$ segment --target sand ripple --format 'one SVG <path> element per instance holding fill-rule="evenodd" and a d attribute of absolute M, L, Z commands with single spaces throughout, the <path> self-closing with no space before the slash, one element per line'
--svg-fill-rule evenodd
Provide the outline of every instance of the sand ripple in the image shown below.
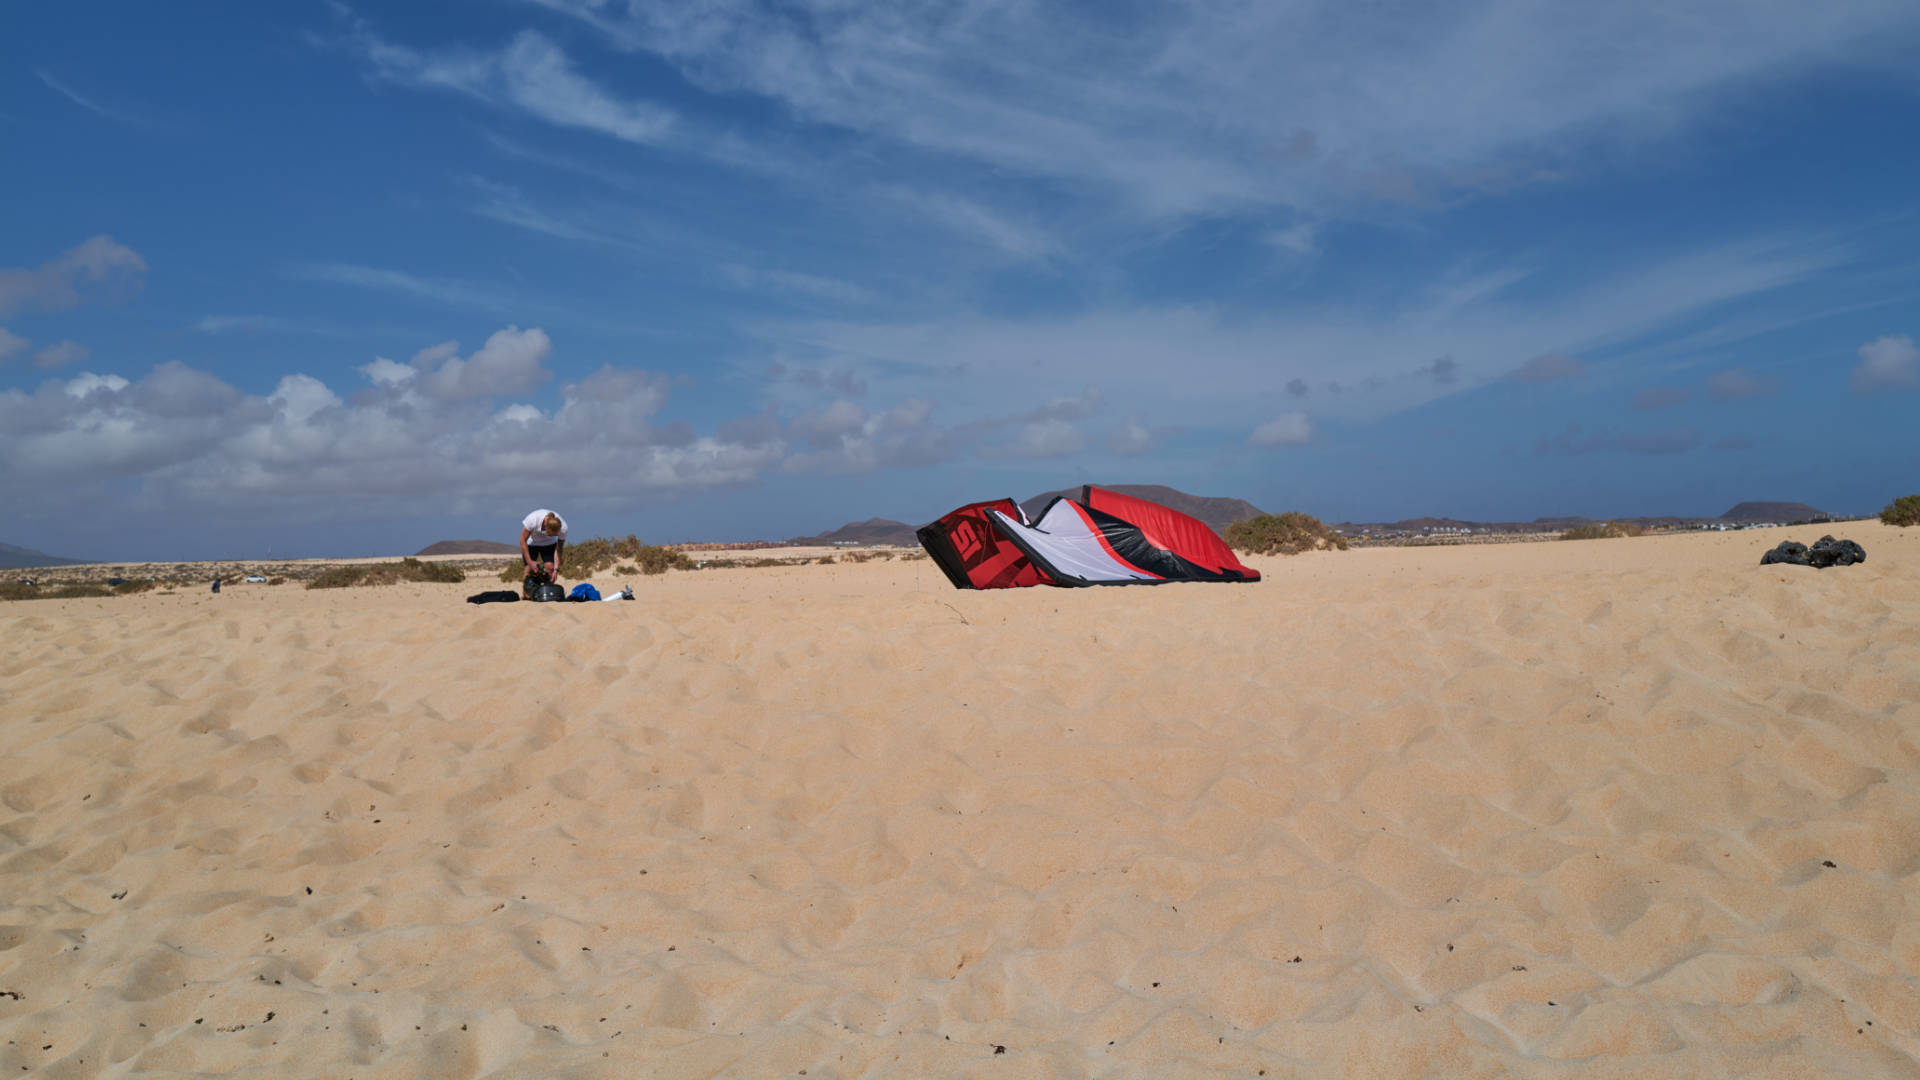
<path fill-rule="evenodd" d="M 1360 552 L 1264 562 L 1261 586 L 954 593 L 926 563 L 711 572 L 644 580 L 633 604 L 467 607 L 459 587 L 405 586 L 331 594 L 274 589 L 7 605 L 0 624 L 0 1074 L 428 1077 L 1425 1076 L 1920 1076 L 1920 537 L 1861 526 L 1869 563 L 1827 572 L 1749 565 L 1784 534 Z"/>

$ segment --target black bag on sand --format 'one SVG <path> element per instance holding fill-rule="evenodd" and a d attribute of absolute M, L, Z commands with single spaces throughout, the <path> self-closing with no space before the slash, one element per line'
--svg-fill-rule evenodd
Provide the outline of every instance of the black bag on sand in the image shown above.
<path fill-rule="evenodd" d="M 1831 566 L 1846 566 L 1864 562 L 1866 557 L 1863 547 L 1856 542 L 1844 539 L 1838 540 L 1828 534 L 1810 547 L 1796 542 L 1786 541 L 1764 554 L 1760 565 L 1789 564 L 1825 568 Z"/>
<path fill-rule="evenodd" d="M 551 602 L 564 601 L 568 598 L 565 588 L 558 584 L 549 582 L 537 585 L 533 588 L 529 599 L 536 602 Z"/>
<path fill-rule="evenodd" d="M 516 602 L 520 599 L 519 595 L 507 590 L 499 590 L 479 593 L 467 598 L 467 603 L 474 604 Z"/>

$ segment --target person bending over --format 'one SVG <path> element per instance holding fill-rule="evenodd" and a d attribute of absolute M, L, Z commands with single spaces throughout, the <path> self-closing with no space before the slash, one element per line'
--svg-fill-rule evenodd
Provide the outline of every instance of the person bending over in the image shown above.
<path fill-rule="evenodd" d="M 567 537 L 567 524 L 558 514 L 546 509 L 537 509 L 523 519 L 520 537 L 520 548 L 527 574 L 526 589 L 529 595 L 536 584 L 559 581 L 562 555 Z"/>

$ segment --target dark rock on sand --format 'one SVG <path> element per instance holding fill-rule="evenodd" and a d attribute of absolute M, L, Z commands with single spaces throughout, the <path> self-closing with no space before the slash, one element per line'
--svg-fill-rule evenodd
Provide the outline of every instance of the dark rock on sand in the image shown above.
<path fill-rule="evenodd" d="M 1864 562 L 1866 557 L 1863 547 L 1854 541 L 1835 538 L 1829 535 L 1823 537 L 1810 547 L 1796 542 L 1785 541 L 1763 555 L 1760 565 L 1787 564 L 1825 568 L 1831 566 L 1846 566 Z"/>

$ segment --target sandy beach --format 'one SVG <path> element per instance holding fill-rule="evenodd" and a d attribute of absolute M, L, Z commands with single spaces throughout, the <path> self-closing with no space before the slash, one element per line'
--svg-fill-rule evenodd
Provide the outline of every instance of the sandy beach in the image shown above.
<path fill-rule="evenodd" d="M 720 570 L 595 580 L 636 586 L 633 603 L 465 605 L 493 581 L 318 591 L 266 586 L 0 604 L 0 1076 L 356 1077 L 1840 1077 L 1920 1074 L 1920 530 L 1861 524 L 1565 543 L 1367 550 L 1254 560 L 1261 584 L 955 592 L 927 560 Z M 1826 570 L 1755 565 L 1764 549 L 1826 530 L 1864 543 L 1868 563 Z"/>

